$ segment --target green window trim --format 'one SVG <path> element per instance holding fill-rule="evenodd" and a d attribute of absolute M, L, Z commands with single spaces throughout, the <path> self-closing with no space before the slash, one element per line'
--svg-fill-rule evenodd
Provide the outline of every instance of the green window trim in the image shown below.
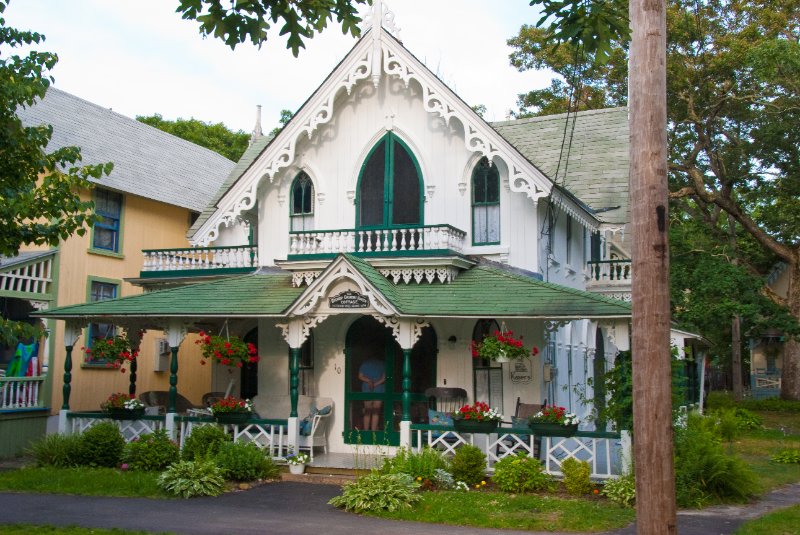
<path fill-rule="evenodd" d="M 290 215 L 290 231 L 309 231 L 314 230 L 314 186 L 313 182 L 307 173 L 301 171 L 295 178 L 292 183 L 290 190 L 290 203 L 289 207 Z"/>
<path fill-rule="evenodd" d="M 484 157 L 478 161 L 473 169 L 471 177 L 471 208 L 472 230 L 472 246 L 497 245 L 501 243 L 500 181 L 498 168 L 493 162 L 489 164 L 488 158 Z"/>
<path fill-rule="evenodd" d="M 424 223 L 424 181 L 418 161 L 412 150 L 402 139 L 392 132 L 387 132 L 370 150 L 361 166 L 356 191 L 356 228 L 363 229 L 380 229 L 396 227 L 408 228 L 413 227 L 421 227 Z M 397 152 L 397 146 L 401 149 L 412 165 L 418 181 L 418 188 L 416 192 L 418 196 L 418 219 L 416 223 L 395 222 L 395 216 L 393 212 L 395 201 L 394 194 L 396 163 L 403 160 L 403 156 Z M 364 207 L 362 203 L 365 173 L 372 162 L 372 156 L 379 150 L 383 150 L 384 155 L 383 174 L 383 191 L 382 222 L 378 224 L 364 224 L 362 212 Z"/>
<path fill-rule="evenodd" d="M 94 302 L 109 299 L 115 299 L 120 297 L 122 280 L 93 276 L 87 277 L 86 294 L 86 302 Z M 90 323 L 86 328 L 84 332 L 84 347 L 89 348 L 93 346 L 95 332 L 100 331 L 103 327 L 108 335 L 108 329 L 113 329 L 113 335 L 116 335 L 116 329 L 113 324 L 97 323 Z M 112 370 L 113 368 L 108 368 L 105 360 L 86 360 L 85 355 L 81 364 L 81 368 Z M 100 299 L 96 298 L 106 294 L 110 289 L 112 294 Z"/>
<path fill-rule="evenodd" d="M 96 188 L 94 191 L 95 213 L 103 219 L 95 223 L 91 229 L 89 253 L 123 259 L 123 236 L 125 195 L 101 188 Z M 112 243 L 110 246 L 98 245 L 99 238 L 104 234 L 109 235 Z M 118 205 L 118 209 L 114 209 L 114 201 Z"/>

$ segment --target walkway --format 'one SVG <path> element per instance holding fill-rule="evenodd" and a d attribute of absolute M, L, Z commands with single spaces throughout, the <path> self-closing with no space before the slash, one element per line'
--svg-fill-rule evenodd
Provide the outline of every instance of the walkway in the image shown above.
<path fill-rule="evenodd" d="M 81 526 L 103 528 L 115 528 L 193 535 L 254 535 L 273 534 L 310 535 L 353 535 L 361 533 L 379 533 L 383 535 L 423 535 L 427 534 L 480 535 L 532 535 L 531 532 L 471 528 L 385 520 L 346 513 L 326 504 L 328 500 L 339 493 L 338 486 L 287 482 L 264 485 L 244 492 L 234 492 L 215 498 L 199 498 L 188 500 L 166 500 L 55 495 L 0 493 L 0 508 L 3 512 L 0 522 Z M 681 535 L 720 535 L 732 533 L 743 521 L 763 515 L 774 509 L 800 503 L 800 482 L 772 492 L 757 503 L 741 507 L 719 507 L 696 511 L 684 511 L 679 514 L 678 531 Z M 635 528 L 631 526 L 613 533 L 620 535 L 635 534 Z"/>

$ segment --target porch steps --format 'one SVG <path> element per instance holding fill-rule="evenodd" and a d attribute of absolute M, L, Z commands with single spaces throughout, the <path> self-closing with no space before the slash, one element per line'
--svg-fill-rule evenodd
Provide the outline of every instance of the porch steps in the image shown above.
<path fill-rule="evenodd" d="M 365 471 L 346 468 L 318 467 L 307 466 L 305 474 L 297 475 L 292 474 L 288 471 L 288 467 L 282 472 L 281 477 L 282 481 L 301 482 L 319 484 L 328 484 L 341 486 L 347 483 L 355 481 L 358 475 Z"/>

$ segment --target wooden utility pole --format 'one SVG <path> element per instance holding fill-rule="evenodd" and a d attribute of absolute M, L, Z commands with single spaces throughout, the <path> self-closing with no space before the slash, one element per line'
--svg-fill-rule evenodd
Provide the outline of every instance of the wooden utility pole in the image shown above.
<path fill-rule="evenodd" d="M 632 323 L 634 442 L 636 485 L 637 531 L 641 535 L 677 534 L 673 452 L 671 394 L 668 221 L 666 77 L 666 21 L 665 0 L 630 0 L 630 19 L 632 31 L 629 84 L 630 136 L 630 182 L 633 238 Z"/>

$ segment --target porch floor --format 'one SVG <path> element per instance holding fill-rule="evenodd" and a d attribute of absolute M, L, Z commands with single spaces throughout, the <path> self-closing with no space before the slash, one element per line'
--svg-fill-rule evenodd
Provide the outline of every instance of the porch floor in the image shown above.
<path fill-rule="evenodd" d="M 372 453 L 315 453 L 313 463 L 307 464 L 307 470 L 315 472 L 335 473 L 339 471 L 368 470 L 382 466 L 383 460 L 386 456 Z"/>

